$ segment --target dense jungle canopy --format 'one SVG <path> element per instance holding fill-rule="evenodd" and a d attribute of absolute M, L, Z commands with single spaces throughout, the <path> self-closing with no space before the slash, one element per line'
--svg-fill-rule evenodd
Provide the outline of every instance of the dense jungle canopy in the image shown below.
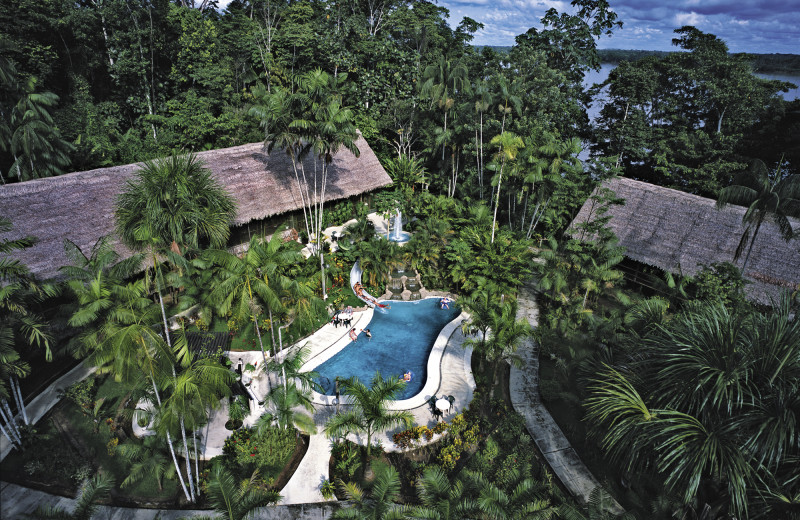
<path fill-rule="evenodd" d="M 213 3 L 158 0 L 5 1 L 0 16 L 0 82 L 0 172 L 4 183 L 145 160 L 179 150 L 204 150 L 263 140 L 266 134 L 250 108 L 263 106 L 276 90 L 297 91 L 303 74 L 319 69 L 337 78 L 336 94 L 354 111 L 356 125 L 382 159 L 399 156 L 418 157 L 432 175 L 424 181 L 431 191 L 458 197 L 487 198 L 489 181 L 484 165 L 495 151 L 490 139 L 507 130 L 526 140 L 525 162 L 536 171 L 537 160 L 564 154 L 572 138 L 591 148 L 593 159 L 587 170 L 602 176 L 619 167 L 625 175 L 712 197 L 756 157 L 769 165 L 785 158 L 784 171 L 794 171 L 798 162 L 798 103 L 785 103 L 778 95 L 785 85 L 753 77 L 753 56 L 728 54 L 725 42 L 689 26 L 676 30 L 675 44 L 681 52 L 622 63 L 606 82 L 608 96 L 600 119 L 592 127 L 585 112 L 596 93 L 581 86 L 584 72 L 599 65 L 597 41 L 622 24 L 607 1 L 574 0 L 571 14 L 548 10 L 542 19 L 543 26 L 518 36 L 507 53 L 469 44 L 481 21 L 465 18 L 451 29 L 448 10 L 432 2 L 415 0 L 234 1 L 221 11 Z"/>

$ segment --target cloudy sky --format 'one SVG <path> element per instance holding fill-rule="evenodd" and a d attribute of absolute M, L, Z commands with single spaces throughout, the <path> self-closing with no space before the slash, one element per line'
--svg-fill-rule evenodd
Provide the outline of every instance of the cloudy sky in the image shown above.
<path fill-rule="evenodd" d="M 800 0 L 609 0 L 611 6 L 625 25 L 611 37 L 603 37 L 598 44 L 600 48 L 670 50 L 673 30 L 684 25 L 692 25 L 707 33 L 715 34 L 726 42 L 732 52 L 774 53 L 789 53 L 800 54 Z M 512 45 L 516 35 L 526 32 L 531 27 L 540 27 L 539 21 L 548 8 L 553 7 L 562 12 L 571 12 L 570 1 L 536 0 L 439 0 L 438 4 L 450 10 L 450 22 L 454 27 L 466 15 L 486 25 L 472 41 L 477 45 Z"/>

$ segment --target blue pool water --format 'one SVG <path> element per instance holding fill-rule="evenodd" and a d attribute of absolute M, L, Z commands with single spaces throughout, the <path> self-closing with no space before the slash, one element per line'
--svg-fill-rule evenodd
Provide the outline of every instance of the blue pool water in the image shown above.
<path fill-rule="evenodd" d="M 369 341 L 362 332 L 356 341 L 316 368 L 319 375 L 317 380 L 328 395 L 334 395 L 335 391 L 333 382 L 337 376 L 341 379 L 355 376 L 368 385 L 377 370 L 384 377 L 401 377 L 404 372 L 411 370 L 415 377 L 398 396 L 400 400 L 414 396 L 421 391 L 427 378 L 427 362 L 429 354 L 437 337 L 445 325 L 457 317 L 461 312 L 452 303 L 449 310 L 440 310 L 437 297 L 413 302 L 391 301 L 387 314 L 375 313 L 366 328 L 370 329 L 373 338 Z"/>

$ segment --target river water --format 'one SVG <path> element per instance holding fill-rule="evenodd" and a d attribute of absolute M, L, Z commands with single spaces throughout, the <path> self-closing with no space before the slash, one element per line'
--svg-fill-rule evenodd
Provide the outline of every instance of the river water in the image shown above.
<path fill-rule="evenodd" d="M 800 98 L 800 75 L 776 74 L 756 74 L 757 76 L 767 79 L 775 79 L 792 83 L 798 86 L 786 93 L 780 93 L 786 101 L 792 101 Z M 584 79 L 584 85 L 589 86 L 596 83 L 601 83 L 607 79 L 609 74 L 617 65 L 605 63 L 601 65 L 600 71 L 589 70 Z M 593 122 L 598 115 L 601 107 L 600 100 L 596 100 L 587 112 L 590 118 Z"/>

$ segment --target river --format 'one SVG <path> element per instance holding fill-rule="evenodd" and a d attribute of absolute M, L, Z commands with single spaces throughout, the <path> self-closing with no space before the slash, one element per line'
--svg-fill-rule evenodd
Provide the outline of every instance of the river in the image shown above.
<path fill-rule="evenodd" d="M 758 73 L 757 76 L 767 79 L 775 79 L 792 83 L 796 85 L 797 87 L 785 93 L 780 93 L 786 101 L 792 101 L 800 98 L 800 75 L 776 74 L 762 74 Z M 584 83 L 587 86 L 597 83 L 601 83 L 607 79 L 609 74 L 617 65 L 604 63 L 599 71 L 590 70 L 585 76 Z M 601 103 L 597 102 L 603 100 L 597 100 L 588 111 L 590 119 L 594 121 L 599 112 Z"/>

